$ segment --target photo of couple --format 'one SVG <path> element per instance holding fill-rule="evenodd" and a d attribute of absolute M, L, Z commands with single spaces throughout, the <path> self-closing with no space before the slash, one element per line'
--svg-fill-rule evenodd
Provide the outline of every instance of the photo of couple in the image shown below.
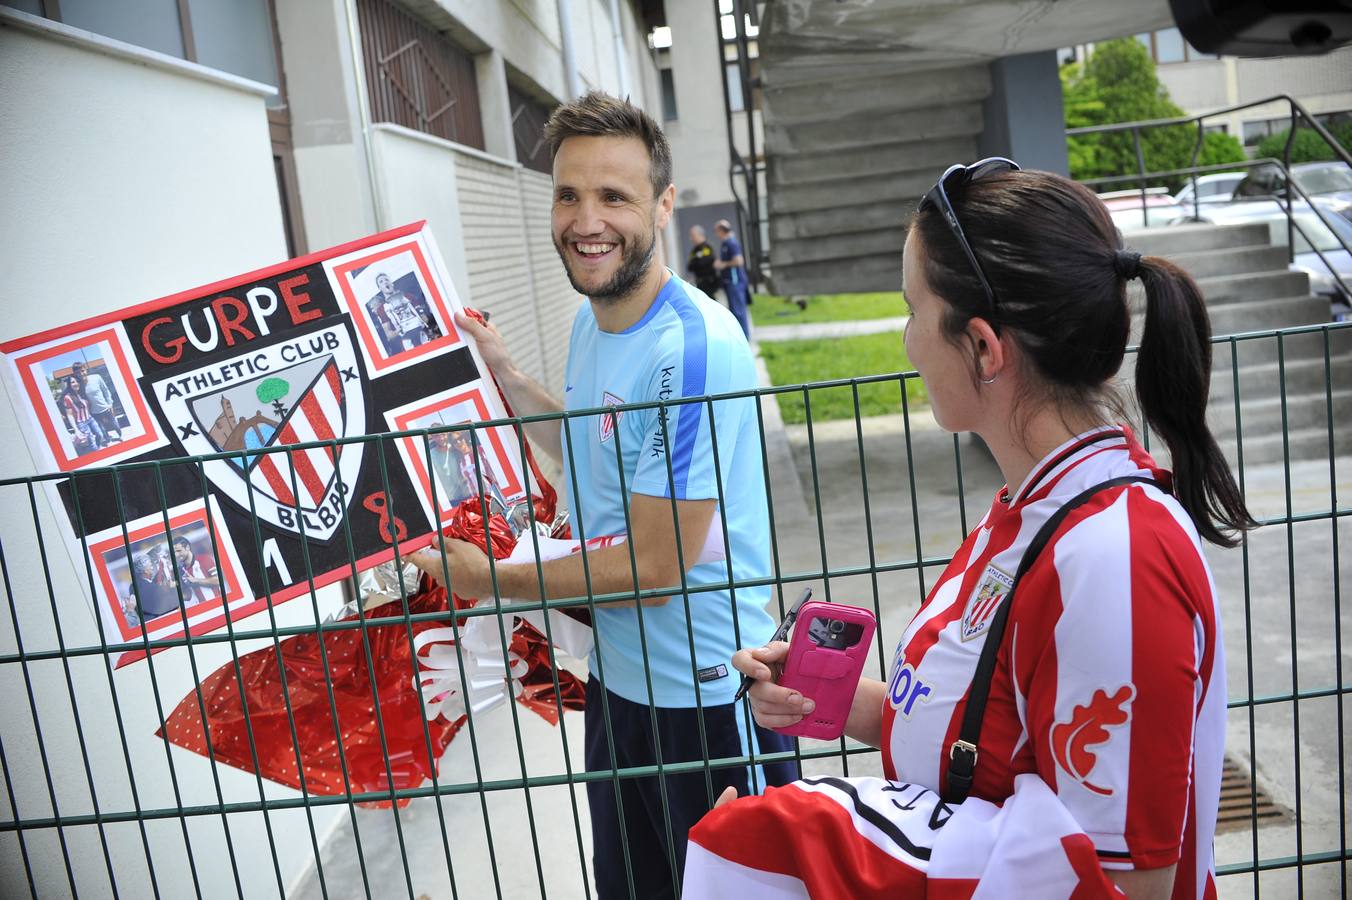
<path fill-rule="evenodd" d="M 93 346 L 48 361 L 44 366 L 46 378 L 62 422 L 71 440 L 75 457 L 83 456 L 122 440 L 128 423 L 123 404 L 112 384 L 112 380 L 102 356 L 96 355 L 101 347 Z"/>

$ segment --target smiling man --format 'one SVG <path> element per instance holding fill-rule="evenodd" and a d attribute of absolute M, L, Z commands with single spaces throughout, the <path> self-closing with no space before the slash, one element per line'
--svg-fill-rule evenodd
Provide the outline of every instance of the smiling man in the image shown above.
<path fill-rule="evenodd" d="M 628 533 L 629 543 L 565 558 L 534 565 L 497 565 L 500 596 L 538 599 L 542 572 L 546 597 L 559 598 L 671 589 L 671 596 L 614 602 L 596 609 L 586 708 L 586 764 L 590 771 L 766 753 L 790 748 L 788 739 L 747 722 L 728 661 L 737 648 L 762 645 L 772 635 L 768 586 L 730 588 L 729 581 L 768 579 L 770 538 L 758 418 L 752 397 L 684 404 L 675 401 L 755 388 L 756 376 L 748 344 L 732 314 L 666 268 L 657 236 L 671 218 L 675 194 L 668 143 L 654 120 L 628 102 L 594 92 L 556 110 L 545 130 L 553 156 L 553 240 L 575 290 L 587 296 L 572 326 L 563 403 L 517 368 L 496 328 L 459 316 L 519 415 L 657 402 L 674 405 L 605 412 L 526 426 L 534 445 L 560 461 L 577 538 Z M 598 897 L 624 897 L 653 897 L 673 896 L 684 862 L 687 832 L 728 785 L 743 794 L 794 778 L 791 765 L 713 768 L 679 776 L 588 781 Z M 448 571 L 453 589 L 463 596 L 493 596 L 487 558 L 466 542 L 446 541 L 443 554 L 428 550 L 414 557 L 420 568 L 439 579 Z M 726 550 L 728 561 L 696 563 L 707 540 Z"/>

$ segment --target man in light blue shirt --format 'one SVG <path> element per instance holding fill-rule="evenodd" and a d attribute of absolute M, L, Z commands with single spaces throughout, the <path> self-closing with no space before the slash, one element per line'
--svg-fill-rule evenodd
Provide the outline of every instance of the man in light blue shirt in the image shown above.
<path fill-rule="evenodd" d="M 755 388 L 757 382 L 749 345 L 732 314 L 665 268 L 656 235 L 670 220 L 675 195 L 667 140 L 651 118 L 627 102 L 594 92 L 556 110 L 546 130 L 554 161 L 553 239 L 574 288 L 588 297 L 573 322 L 562 403 L 516 367 L 496 329 L 463 316 L 456 323 L 471 336 L 519 415 L 653 404 L 526 426 L 533 444 L 561 462 L 576 538 L 627 533 L 626 543 L 536 565 L 497 565 L 499 595 L 520 598 L 546 597 L 558 598 L 670 589 L 670 595 L 597 605 L 586 707 L 587 768 L 591 771 L 765 753 L 790 748 L 789 739 L 757 727 L 732 700 L 738 683 L 728 661 L 735 650 L 768 642 L 775 625 L 765 610 L 769 587 L 732 587 L 732 583 L 770 577 L 768 512 L 755 398 L 678 401 Z M 687 830 L 729 785 L 743 794 L 795 778 L 791 765 L 721 767 L 676 777 L 619 779 L 619 794 L 612 779 L 588 782 L 598 897 L 627 896 L 653 897 L 674 896 L 684 862 Z M 444 555 L 454 590 L 463 596 L 493 596 L 486 557 L 469 543 L 446 541 Z M 442 575 L 443 554 L 428 550 L 413 559 L 434 578 Z M 708 540 L 728 559 L 696 564 Z"/>

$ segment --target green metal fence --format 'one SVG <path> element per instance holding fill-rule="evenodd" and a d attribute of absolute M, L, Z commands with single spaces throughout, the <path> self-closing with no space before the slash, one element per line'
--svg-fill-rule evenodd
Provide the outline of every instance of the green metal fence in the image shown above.
<path fill-rule="evenodd" d="M 793 757 L 809 772 L 877 773 L 879 751 L 850 742 L 800 741 L 794 753 L 582 772 L 579 716 L 565 713 L 556 729 L 514 704 L 469 718 L 429 783 L 415 788 L 354 789 L 341 753 L 344 789 L 337 795 L 290 789 L 184 750 L 153 734 L 185 692 L 223 664 L 243 683 L 239 657 L 301 635 L 350 633 L 372 664 L 371 628 L 398 624 L 412 643 L 415 624 L 449 619 L 443 612 L 325 622 L 332 595 L 319 590 L 208 635 L 118 642 L 87 612 L 94 571 L 72 572 L 48 549 L 57 526 L 39 491 L 41 481 L 73 478 L 151 479 L 193 475 L 207 493 L 202 461 L 223 455 L 0 481 L 0 574 L 6 597 L 0 675 L 6 701 L 0 728 L 0 760 L 6 796 L 0 826 L 0 872 L 5 896 L 590 897 L 593 893 L 585 782 L 702 771 Z M 1223 600 L 1231 699 L 1227 751 L 1242 778 L 1223 811 L 1232 821 L 1216 842 L 1222 896 L 1347 895 L 1347 684 L 1341 587 L 1352 477 L 1352 367 L 1352 325 L 1322 325 L 1215 338 L 1212 419 L 1261 526 L 1233 551 L 1209 552 Z M 1001 480 L 987 453 L 970 439 L 940 433 L 905 395 L 907 373 L 695 399 L 712 416 L 728 400 L 755 398 L 771 523 L 771 576 L 730 584 L 733 591 L 769 585 L 776 617 L 802 584 L 833 600 L 870 607 L 880 619 L 873 675 L 882 678 L 899 632 Z M 813 421 L 812 400 L 827 391 L 857 393 L 867 383 L 896 384 L 899 416 L 841 421 Z M 672 594 L 669 588 L 461 611 L 452 627 L 501 612 L 563 608 Z M 808 424 L 784 429 L 773 404 L 779 394 L 802 400 Z M 384 464 L 392 438 L 411 434 L 428 445 L 429 431 L 369 436 Z M 682 586 L 673 602 L 691 603 L 722 585 Z M 114 670 L 116 653 L 160 650 L 135 666 Z M 333 682 L 321 641 L 321 681 L 337 718 Z M 568 413 L 569 428 L 603 413 Z M 298 727 L 288 699 L 285 718 L 294 742 Z M 390 786 L 396 781 L 388 750 L 382 763 Z M 386 747 L 386 722 L 377 714 L 380 747 Z M 247 740 L 256 769 L 259 757 L 250 726 Z M 574 520 L 576 537 L 587 538 L 585 521 Z M 427 722 L 421 736 L 433 756 Z"/>

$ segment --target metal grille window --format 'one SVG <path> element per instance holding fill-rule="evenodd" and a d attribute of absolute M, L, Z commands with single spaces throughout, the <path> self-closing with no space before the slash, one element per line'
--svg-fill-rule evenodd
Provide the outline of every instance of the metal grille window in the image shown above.
<path fill-rule="evenodd" d="M 357 6 L 363 45 L 363 60 L 372 120 L 400 125 L 479 149 L 485 148 L 473 56 L 444 35 L 387 0 L 359 0 Z"/>
<path fill-rule="evenodd" d="M 508 88 L 512 117 L 512 128 L 517 161 L 528 168 L 547 174 L 552 174 L 552 163 L 547 143 L 544 137 L 544 127 L 551 113 L 550 108 L 509 83 Z"/>

